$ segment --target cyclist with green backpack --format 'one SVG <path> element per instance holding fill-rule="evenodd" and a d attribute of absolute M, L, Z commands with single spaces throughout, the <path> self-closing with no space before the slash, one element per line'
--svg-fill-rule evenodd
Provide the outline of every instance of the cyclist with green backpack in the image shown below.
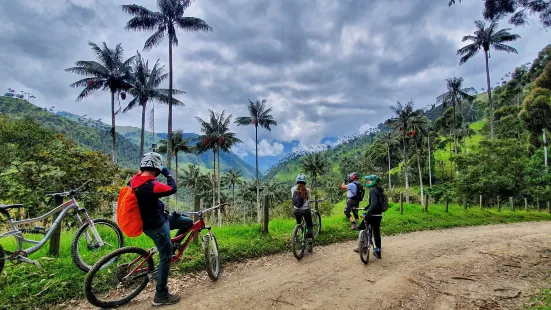
<path fill-rule="evenodd" d="M 380 178 L 375 175 L 364 176 L 367 181 L 366 185 L 369 189 L 369 205 L 363 209 L 367 212 L 362 214 L 363 220 L 358 230 L 366 229 L 366 222 L 372 226 L 375 245 L 373 253 L 376 258 L 381 259 L 381 239 L 380 226 L 382 218 L 382 213 L 388 209 L 388 201 L 384 193 L 384 189 L 380 185 Z M 359 252 L 357 247 L 354 252 Z"/>
<path fill-rule="evenodd" d="M 365 194 L 364 188 L 360 182 L 357 181 L 360 179 L 359 173 L 353 172 L 345 180 L 341 187 L 342 190 L 346 190 L 347 192 L 346 207 L 345 205 L 344 212 L 345 216 L 350 220 L 351 224 L 351 230 L 357 230 L 358 228 L 357 222 L 359 218 L 357 209 Z"/>

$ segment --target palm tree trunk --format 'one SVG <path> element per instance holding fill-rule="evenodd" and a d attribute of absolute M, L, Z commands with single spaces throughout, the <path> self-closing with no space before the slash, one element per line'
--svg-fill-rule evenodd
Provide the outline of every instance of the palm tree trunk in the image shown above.
<path fill-rule="evenodd" d="M 178 155 L 176 151 L 175 156 L 175 161 L 176 169 L 175 173 L 176 181 L 176 185 L 178 185 Z M 178 192 L 176 192 L 175 197 L 175 210 L 178 211 Z"/>
<path fill-rule="evenodd" d="M 486 65 L 487 85 L 487 89 L 489 108 L 490 127 L 491 129 L 491 140 L 493 140 L 495 135 L 494 124 L 493 104 L 491 98 L 491 88 L 489 71 L 488 56 L 488 52 L 489 51 L 485 50 L 485 61 Z"/>
<path fill-rule="evenodd" d="M 112 138 L 112 161 L 116 163 L 116 135 L 115 114 L 115 91 L 111 89 L 111 110 L 112 126 L 111 130 Z"/>
<path fill-rule="evenodd" d="M 218 177 L 217 181 L 218 199 L 218 205 L 222 204 L 221 203 L 220 184 L 220 148 L 218 147 L 217 151 L 218 173 L 217 171 Z M 222 210 L 218 209 L 218 221 L 219 227 L 221 227 L 222 221 L 221 215 L 221 211 Z"/>
<path fill-rule="evenodd" d="M 388 144 L 387 143 L 388 160 L 388 167 L 389 183 L 389 188 L 392 188 L 391 179 L 391 164 L 390 149 L 390 145 Z"/>
<path fill-rule="evenodd" d="M 418 149 L 417 143 L 415 143 L 415 147 L 417 155 L 417 161 L 419 177 L 420 186 L 421 196 L 421 204 L 424 205 L 424 195 L 422 177 L 422 173 L 420 163 L 420 155 Z"/>
<path fill-rule="evenodd" d="M 428 144 L 428 159 L 429 177 L 429 187 L 432 188 L 431 163 L 431 151 L 430 140 L 430 136 L 427 136 Z"/>
<path fill-rule="evenodd" d="M 168 127 L 167 150 L 167 167 L 170 171 L 171 168 L 172 154 L 172 103 L 173 81 L 173 74 L 172 51 L 172 46 L 173 40 L 172 35 L 169 31 L 169 95 L 168 110 L 169 108 L 168 115 Z"/>
<path fill-rule="evenodd" d="M 258 163 L 258 125 L 255 125 L 255 138 L 256 144 L 255 144 L 256 164 L 256 176 L 257 202 L 257 220 L 259 224 L 261 222 L 260 201 L 259 186 L 259 182 Z"/>
<path fill-rule="evenodd" d="M 212 186 L 212 206 L 214 207 L 216 204 L 216 197 L 215 193 L 216 189 L 216 180 L 215 182 L 216 174 L 216 151 L 217 150 L 213 149 L 213 167 Z"/>
<path fill-rule="evenodd" d="M 456 106 L 454 101 L 452 105 L 453 115 L 453 121 L 452 119 L 453 127 L 453 131 L 454 149 L 454 153 L 457 158 L 457 146 L 456 129 Z"/>
<path fill-rule="evenodd" d="M 404 155 L 403 162 L 403 167 L 405 180 L 406 192 L 406 203 L 410 204 L 409 203 L 409 186 L 407 168 L 407 160 L 406 141 L 406 126 L 404 126 L 403 141 L 403 157 Z"/>
<path fill-rule="evenodd" d="M 138 158 L 140 159 L 143 156 L 144 152 L 144 139 L 145 129 L 146 111 L 146 104 L 142 105 L 142 125 L 141 129 L 140 146 L 140 153 Z"/>

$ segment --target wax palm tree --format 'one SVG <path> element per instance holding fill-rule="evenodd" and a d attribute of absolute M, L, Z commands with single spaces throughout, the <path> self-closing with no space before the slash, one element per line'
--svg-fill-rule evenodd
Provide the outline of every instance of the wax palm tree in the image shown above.
<path fill-rule="evenodd" d="M 133 4 L 129 5 L 123 5 L 121 10 L 134 16 L 127 23 L 125 29 L 138 31 L 141 30 L 155 30 L 155 33 L 147 39 L 144 45 L 144 50 L 149 50 L 159 45 L 166 34 L 168 35 L 169 45 L 169 97 L 168 106 L 169 110 L 168 119 L 168 152 L 167 165 L 170 170 L 171 162 L 172 147 L 171 143 L 172 129 L 172 106 L 173 102 L 172 98 L 173 80 L 172 46 L 178 46 L 178 39 L 176 35 L 176 29 L 179 28 L 186 31 L 211 31 L 212 29 L 204 20 L 193 17 L 185 17 L 184 14 L 191 4 L 192 0 L 157 0 L 158 13 L 141 6 Z"/>
<path fill-rule="evenodd" d="M 322 175 L 327 172 L 330 168 L 330 164 L 323 154 L 320 152 L 312 152 L 314 153 L 307 154 L 304 158 L 302 164 L 303 170 L 307 173 L 312 177 L 311 189 L 314 190 L 318 176 Z"/>
<path fill-rule="evenodd" d="M 437 98 L 437 102 L 442 104 L 445 109 L 448 104 L 451 104 L 453 112 L 452 118 L 453 124 L 453 132 L 454 146 L 455 156 L 457 156 L 457 130 L 455 121 L 456 119 L 456 106 L 461 107 L 462 102 L 469 102 L 473 101 L 475 97 L 470 94 L 475 93 L 474 88 L 463 88 L 463 78 L 458 78 L 455 77 L 446 79 L 447 85 L 447 91 L 439 96 Z"/>
<path fill-rule="evenodd" d="M 160 66 L 158 59 L 151 70 L 149 69 L 148 62 L 144 60 L 139 52 L 136 53 L 132 78 L 132 86 L 127 92 L 134 97 L 123 111 L 125 113 L 138 106 L 142 107 L 141 131 L 140 144 L 140 152 L 139 157 L 140 159 L 144 152 L 144 137 L 145 131 L 146 109 L 148 102 L 157 101 L 163 103 L 169 103 L 169 89 L 158 88 L 161 83 L 168 77 L 168 74 L 164 73 L 164 66 Z M 173 95 L 184 94 L 184 91 L 173 89 L 172 92 Z M 183 106 L 184 104 L 180 101 L 173 98 L 172 100 L 174 104 Z"/>
<path fill-rule="evenodd" d="M 420 189 L 421 197 L 421 203 L 424 204 L 424 193 L 422 173 L 421 166 L 421 155 L 419 151 L 419 144 L 423 147 L 423 138 L 428 136 L 428 132 L 430 124 L 430 121 L 423 113 L 415 118 L 412 122 L 412 126 L 414 130 L 410 132 L 410 136 L 414 138 L 415 149 L 417 158 L 417 162 L 419 178 Z M 427 211 L 425 208 L 425 212 Z"/>
<path fill-rule="evenodd" d="M 177 130 L 172 136 L 172 154 L 175 158 L 176 168 L 175 176 L 176 178 L 176 182 L 180 181 L 179 180 L 178 175 L 178 152 L 189 153 L 193 153 L 194 149 L 189 138 L 188 139 L 184 138 L 183 130 Z M 168 140 L 160 140 L 160 144 L 158 149 L 158 153 L 167 154 L 168 150 Z M 177 208 L 178 196 L 176 193 L 176 206 Z"/>
<path fill-rule="evenodd" d="M 266 102 L 268 102 L 264 99 L 261 101 L 257 100 L 256 102 L 249 101 L 248 108 L 249 112 L 249 116 L 242 117 L 238 117 L 234 122 L 239 126 L 244 126 L 253 125 L 255 128 L 255 140 L 256 172 L 257 202 L 257 210 L 260 211 L 260 187 L 259 183 L 258 160 L 258 127 L 260 126 L 270 131 L 272 126 L 277 126 L 277 122 L 270 113 L 271 113 L 272 109 L 266 107 Z M 260 216 L 258 216 L 258 222 L 260 222 Z"/>
<path fill-rule="evenodd" d="M 132 69 L 131 65 L 134 60 L 134 56 L 124 60 L 123 55 L 123 49 L 121 44 L 117 44 L 115 49 L 109 49 L 104 41 L 101 48 L 93 42 L 88 42 L 96 56 L 97 61 L 77 61 L 74 67 L 65 69 L 65 71 L 82 75 L 87 77 L 71 84 L 70 87 L 85 87 L 76 99 L 78 101 L 90 95 L 97 90 L 111 91 L 111 115 L 112 125 L 110 133 L 112 137 L 112 160 L 116 163 L 116 155 L 115 98 L 115 94 L 119 92 L 130 88 L 131 74 Z"/>
<path fill-rule="evenodd" d="M 503 29 L 496 31 L 498 25 L 496 22 L 492 22 L 487 28 L 484 22 L 479 20 L 474 22 L 477 28 L 473 35 L 468 35 L 463 37 L 462 42 L 469 41 L 473 42 L 463 47 L 457 51 L 457 55 L 461 55 L 460 64 L 464 64 L 478 53 L 481 49 L 484 51 L 486 68 L 487 85 L 487 89 L 490 117 L 491 139 L 493 139 L 495 134 L 494 126 L 493 105 L 491 98 L 491 88 L 489 70 L 488 60 L 490 57 L 490 48 L 499 51 L 518 54 L 516 49 L 502 43 L 514 41 L 520 38 L 520 35 L 510 33 L 510 28 Z"/>
<path fill-rule="evenodd" d="M 216 179 L 216 162 L 217 160 L 216 156 L 218 156 L 218 182 L 214 181 L 214 185 L 213 190 L 218 190 L 218 204 L 221 204 L 220 185 L 220 152 L 221 150 L 225 152 L 229 151 L 234 144 L 241 142 L 235 135 L 235 133 L 229 131 L 229 125 L 231 122 L 232 115 L 225 117 L 225 111 L 219 114 L 215 113 L 213 110 L 209 110 L 210 114 L 209 123 L 198 117 L 196 117 L 201 125 L 201 131 L 203 134 L 198 137 L 199 142 L 198 145 L 198 151 L 203 152 L 209 150 L 213 151 L 214 160 L 213 173 L 213 178 Z M 220 209 L 219 211 L 219 225 L 221 225 Z M 213 205 L 215 202 L 215 198 L 213 198 Z M 217 182 L 219 186 L 215 186 Z"/>
<path fill-rule="evenodd" d="M 183 170 L 183 176 L 182 174 L 180 185 L 188 189 L 193 192 L 194 195 L 197 195 L 199 191 L 200 184 L 198 183 L 200 182 L 203 175 L 200 171 L 200 170 L 199 166 L 195 165 L 190 165 L 187 167 L 188 168 Z"/>
<path fill-rule="evenodd" d="M 225 184 L 226 184 L 231 188 L 232 192 L 232 197 L 233 205 L 235 208 L 235 187 L 238 183 L 242 175 L 241 174 L 237 169 L 233 168 L 232 168 L 225 174 L 223 179 Z"/>
<path fill-rule="evenodd" d="M 403 156 L 403 167 L 405 179 L 406 193 L 409 189 L 408 170 L 407 162 L 408 162 L 407 146 L 407 142 L 406 138 L 409 131 L 420 119 L 423 114 L 423 110 L 413 110 L 413 101 L 411 100 L 403 106 L 398 100 L 396 107 L 389 107 L 396 115 L 389 121 L 393 128 L 399 132 L 402 136 Z M 406 198 L 409 204 L 409 196 L 407 193 Z"/>

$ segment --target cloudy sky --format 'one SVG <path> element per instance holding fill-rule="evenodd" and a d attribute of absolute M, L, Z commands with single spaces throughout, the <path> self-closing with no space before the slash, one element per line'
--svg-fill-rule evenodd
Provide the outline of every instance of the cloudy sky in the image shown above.
<path fill-rule="evenodd" d="M 234 0 L 230 1 L 196 0 L 186 14 L 204 19 L 214 30 L 209 33 L 178 32 L 179 46 L 174 49 L 174 86 L 187 92 L 181 99 L 187 106 L 174 109 L 174 127 L 189 132 L 199 132 L 199 126 L 193 116 L 207 117 L 209 107 L 217 112 L 224 110 L 236 116 L 246 115 L 248 100 L 266 99 L 280 125 L 269 132 L 261 131 L 260 155 L 271 156 L 284 152 L 283 144 L 277 142 L 298 140 L 302 146 L 319 143 L 323 137 L 336 137 L 355 133 L 377 125 L 392 115 L 388 107 L 398 100 L 404 102 L 413 99 L 419 108 L 432 104 L 437 96 L 445 90 L 445 77 L 462 76 L 467 86 L 472 86 L 479 90 L 485 86 L 484 61 L 482 54 L 461 67 L 455 51 L 462 46 L 461 37 L 475 30 L 473 20 L 481 19 L 482 0 L 470 0 L 449 8 L 446 0 Z M 91 60 L 95 58 L 86 42 L 105 43 L 112 47 L 121 42 L 128 58 L 140 50 L 151 32 L 127 32 L 122 28 L 130 17 L 121 11 L 120 5 L 134 3 L 156 10 L 156 0 L 1 0 L 0 15 L 0 86 L 4 92 L 9 87 L 30 92 L 38 97 L 37 104 L 105 120 L 110 120 L 109 94 L 100 92 L 80 102 L 74 102 L 79 90 L 67 86 L 81 77 L 63 71 L 79 60 Z M 533 60 L 548 40 L 549 34 L 535 20 L 530 26 L 512 29 L 523 37 L 512 45 L 520 51 L 518 56 L 495 51 L 490 60 L 492 84 L 516 66 Z M 235 150 L 240 155 L 254 153 L 254 131 L 252 127 L 234 127 L 244 143 Z M 161 46 L 141 54 L 152 62 L 158 59 L 168 65 L 168 44 L 166 39 Z M 140 110 L 117 116 L 118 125 L 140 125 Z M 156 111 L 157 132 L 166 131 L 166 107 L 159 105 Z M 500 27 L 511 27 L 503 21 Z"/>

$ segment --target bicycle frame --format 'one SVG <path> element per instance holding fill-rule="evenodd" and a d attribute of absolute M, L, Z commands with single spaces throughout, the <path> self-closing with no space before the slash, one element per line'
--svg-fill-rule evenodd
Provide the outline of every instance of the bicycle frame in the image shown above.
<path fill-rule="evenodd" d="M 170 239 L 172 243 L 178 242 L 185 239 L 184 243 L 180 246 L 179 250 L 175 256 L 174 254 L 171 261 L 171 265 L 179 260 L 185 250 L 191 241 L 195 236 L 199 235 L 202 230 L 206 229 L 210 231 L 212 227 L 206 226 L 203 218 L 203 214 L 209 211 L 220 208 L 222 205 L 213 207 L 202 211 L 196 212 L 183 212 L 184 214 L 195 215 L 199 215 L 199 218 L 188 231 L 182 234 Z M 152 250 L 145 258 L 143 256 L 135 258 L 129 265 L 131 266 L 141 259 L 144 258 L 126 277 L 138 271 L 145 271 L 142 269 L 140 269 L 147 260 L 153 256 L 156 252 L 156 250 Z M 146 272 L 152 272 L 150 269 Z"/>
<path fill-rule="evenodd" d="M 71 199 L 63 203 L 57 207 L 43 215 L 35 218 L 14 221 L 12 217 L 8 215 L 8 222 L 10 225 L 12 230 L 2 234 L 0 234 L 0 238 L 9 236 L 13 236 L 16 238 L 18 245 L 18 249 L 15 254 L 23 252 L 27 255 L 29 255 L 37 251 L 44 246 L 47 241 L 51 238 L 54 232 L 61 223 L 63 219 L 67 216 L 68 212 L 74 209 L 76 217 L 81 225 L 84 223 L 78 213 L 79 211 L 84 213 L 84 216 L 90 227 L 94 227 L 94 224 L 85 209 L 80 207 L 74 197 L 71 197 Z M 24 238 L 23 232 L 17 227 L 26 224 L 41 221 L 50 217 L 57 212 L 61 212 L 54 221 L 52 225 L 45 235 L 40 241 L 32 240 Z M 30 243 L 35 245 L 31 247 L 23 250 L 23 243 Z M 101 240 L 100 236 L 94 228 L 93 230 L 94 237 L 98 240 Z M 86 237 L 89 241 L 90 236 L 86 233 Z"/>

